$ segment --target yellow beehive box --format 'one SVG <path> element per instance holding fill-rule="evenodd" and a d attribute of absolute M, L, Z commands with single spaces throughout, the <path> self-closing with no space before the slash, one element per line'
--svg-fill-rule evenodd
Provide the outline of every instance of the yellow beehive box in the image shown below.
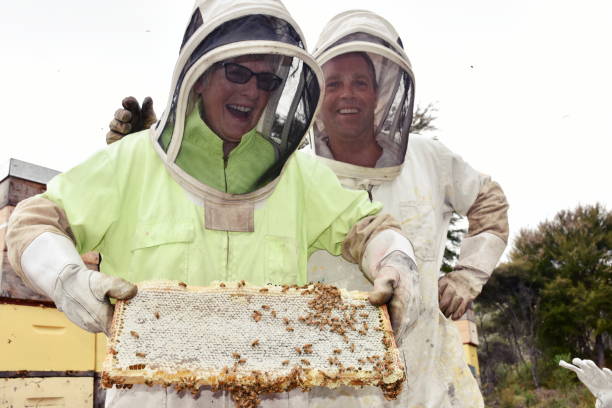
<path fill-rule="evenodd" d="M 69 321 L 64 314 L 53 308 L 10 304 L 0 304 L 0 367 L 0 371 L 65 371 L 69 370 L 80 371 L 93 371 L 95 366 L 95 335 L 81 329 Z"/>
<path fill-rule="evenodd" d="M 48 378 L 0 378 L 0 408 L 17 407 L 43 407 L 50 408 L 54 407 L 89 408 L 93 407 L 93 377 L 52 377 Z"/>
<path fill-rule="evenodd" d="M 96 347 L 95 364 L 95 372 L 102 372 L 102 367 L 105 357 L 106 359 L 107 347 L 107 336 L 103 333 L 97 333 L 96 336 L 96 342 L 95 349 Z"/>
<path fill-rule="evenodd" d="M 473 374 L 477 377 L 480 375 L 479 364 L 477 352 L 477 347 L 473 345 L 469 344 L 465 344 L 463 345 L 466 361 L 469 367 L 473 370 Z"/>

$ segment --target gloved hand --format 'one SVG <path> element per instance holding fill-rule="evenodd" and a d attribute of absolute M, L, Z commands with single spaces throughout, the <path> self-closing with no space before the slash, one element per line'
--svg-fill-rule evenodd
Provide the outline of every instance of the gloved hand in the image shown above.
<path fill-rule="evenodd" d="M 592 361 L 575 358 L 571 361 L 574 365 L 569 364 L 562 360 L 559 363 L 560 366 L 575 372 L 580 380 L 597 399 L 596 408 L 607 408 L 612 407 L 612 371 L 606 368 L 601 369 Z"/>
<path fill-rule="evenodd" d="M 71 321 L 80 327 L 91 332 L 103 332 L 109 336 L 114 309 L 109 301 L 109 296 L 118 299 L 129 299 L 137 293 L 137 287 L 131 283 L 123 279 L 87 269 L 70 239 L 62 235 L 49 232 L 45 232 L 33 240 L 24 251 L 21 258 L 21 265 L 24 273 L 34 287 L 54 301 L 58 309 L 66 314 Z"/>
<path fill-rule="evenodd" d="M 406 332 L 416 321 L 418 317 L 420 304 L 419 277 L 417 266 L 412 258 L 402 251 L 394 250 L 382 259 L 372 274 L 374 287 L 369 296 L 369 300 L 373 305 L 378 306 L 387 303 L 391 321 L 396 340 L 400 345 Z"/>
<path fill-rule="evenodd" d="M 438 280 L 438 285 L 439 307 L 443 314 L 448 318 L 455 320 L 459 319 L 466 311 L 470 303 L 480 294 L 483 285 L 488 278 L 488 275 L 468 269 L 460 269 L 446 274 Z"/>
<path fill-rule="evenodd" d="M 137 292 L 137 287 L 131 283 L 121 278 L 111 276 L 85 268 L 79 265 L 69 264 L 58 275 L 54 290 L 51 297 L 60 311 L 64 312 L 71 321 L 85 330 L 96 333 L 103 332 L 110 337 L 110 329 L 114 311 L 114 307 L 109 301 L 109 297 L 122 300 L 132 298 Z"/>
<path fill-rule="evenodd" d="M 153 108 L 153 102 L 151 98 L 147 96 L 143 101 L 142 110 L 136 98 L 131 96 L 123 99 L 122 104 L 123 108 L 119 109 L 115 112 L 114 118 L 109 125 L 110 130 L 106 136 L 106 140 L 107 144 L 111 144 L 123 138 L 125 135 L 147 129 L 157 121 L 156 115 Z"/>

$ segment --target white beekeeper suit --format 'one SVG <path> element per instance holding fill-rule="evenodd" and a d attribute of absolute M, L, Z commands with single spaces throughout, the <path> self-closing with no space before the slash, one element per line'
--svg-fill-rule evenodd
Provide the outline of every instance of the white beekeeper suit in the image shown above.
<path fill-rule="evenodd" d="M 383 151 L 374 168 L 358 166 L 334 160 L 324 124 L 320 120 L 316 121 L 311 141 L 316 153 L 336 174 L 345 187 L 368 190 L 372 199 L 383 203 L 384 210 L 400 221 L 402 229 L 414 245 L 418 264 L 422 302 L 417 323 L 401 341 L 401 350 L 405 361 L 407 381 L 397 401 L 385 401 L 377 388 L 354 389 L 346 387 L 335 390 L 318 388 L 310 392 L 310 407 L 368 407 L 391 406 L 411 408 L 482 407 L 483 401 L 479 388 L 465 361 L 458 333 L 452 322 L 443 315 L 438 305 L 438 278 L 445 247 L 447 230 L 453 212 L 468 216 L 470 228 L 462 243 L 458 266 L 445 280 L 453 290 L 453 302 L 470 300 L 477 296 L 499 259 L 506 245 L 508 233 L 506 200 L 499 186 L 487 176 L 475 170 L 434 138 L 412 136 L 408 144 L 408 133 L 412 118 L 414 89 L 414 80 L 409 61 L 396 31 L 386 20 L 370 12 L 355 10 L 339 14 L 330 21 L 321 34 L 314 55 L 325 71 L 325 63 L 340 55 L 353 52 L 366 52 L 375 69 L 378 96 L 374 119 L 375 137 Z M 353 290 L 370 290 L 371 284 L 357 266 L 319 250 L 310 257 L 308 269 L 309 280 L 320 281 Z"/>

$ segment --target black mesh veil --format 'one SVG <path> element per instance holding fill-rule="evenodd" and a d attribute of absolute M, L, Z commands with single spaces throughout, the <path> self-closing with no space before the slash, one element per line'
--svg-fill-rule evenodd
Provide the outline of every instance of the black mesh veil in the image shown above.
<path fill-rule="evenodd" d="M 414 83 L 413 76 L 408 64 L 404 64 L 405 57 L 397 50 L 396 46 L 373 34 L 357 31 L 343 37 L 334 42 L 318 52 L 318 56 L 325 55 L 324 61 L 317 57 L 320 63 L 324 64 L 334 58 L 345 54 L 356 53 L 363 55 L 373 67 L 377 89 L 377 101 L 373 126 L 376 139 L 383 150 L 383 155 L 375 167 L 393 167 L 401 165 L 405 158 L 409 136 L 409 132 L 413 114 L 414 94 Z M 317 118 L 313 131 L 315 150 L 318 155 L 332 159 L 333 156 L 328 146 L 329 135 L 325 132 L 325 124 Z M 398 37 L 397 42 L 401 50 L 401 42 Z"/>
<path fill-rule="evenodd" d="M 263 171 L 249 192 L 261 187 L 277 177 L 289 156 L 298 148 L 312 121 L 320 95 L 319 81 L 311 65 L 303 60 L 294 49 L 305 50 L 305 45 L 292 25 L 280 18 L 271 15 L 259 14 L 248 15 L 227 21 L 214 28 L 200 40 L 199 44 L 194 43 L 205 29 L 200 10 L 196 9 L 185 31 L 181 47 L 181 58 L 185 62 L 178 72 L 173 94 L 163 120 L 158 125 L 157 133 L 159 146 L 169 155 L 172 140 L 177 136 L 177 123 L 184 125 L 185 117 L 194 109 L 197 102 L 189 85 L 194 72 L 204 70 L 202 76 L 214 69 L 219 69 L 221 64 L 243 55 L 261 54 L 274 55 L 276 64 L 274 73 L 282 79 L 280 87 L 270 93 L 269 99 L 256 127 L 256 131 L 272 145 L 277 159 Z M 191 177 L 198 179 L 198 174 L 190 174 L 189 169 L 184 169 Z M 244 50 L 246 42 L 254 46 Z M 176 157 L 182 154 L 180 147 Z M 187 107 L 178 109 L 181 104 Z M 275 42 L 278 46 L 269 46 Z"/>

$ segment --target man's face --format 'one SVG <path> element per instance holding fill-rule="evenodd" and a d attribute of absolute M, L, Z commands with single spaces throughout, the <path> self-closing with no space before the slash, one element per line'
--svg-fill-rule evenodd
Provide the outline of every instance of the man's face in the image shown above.
<path fill-rule="evenodd" d="M 205 122 L 218 136 L 224 140 L 232 142 L 239 142 L 244 135 L 255 127 L 268 101 L 270 92 L 264 91 L 257 87 L 255 75 L 246 83 L 242 84 L 231 82 L 226 78 L 225 70 L 222 66 L 215 69 L 197 82 L 195 86 L 196 92 L 200 94 L 202 98 Z M 232 60 L 232 62 L 248 68 L 255 73 L 272 71 L 272 67 L 270 62 L 260 57 L 247 55 Z"/>
<path fill-rule="evenodd" d="M 338 56 L 327 62 L 322 67 L 325 79 L 325 95 L 320 114 L 327 134 L 331 139 L 336 135 L 346 137 L 356 137 L 373 131 L 374 123 L 374 112 L 377 102 L 376 89 L 373 71 L 362 55 L 356 54 L 347 54 Z"/>

